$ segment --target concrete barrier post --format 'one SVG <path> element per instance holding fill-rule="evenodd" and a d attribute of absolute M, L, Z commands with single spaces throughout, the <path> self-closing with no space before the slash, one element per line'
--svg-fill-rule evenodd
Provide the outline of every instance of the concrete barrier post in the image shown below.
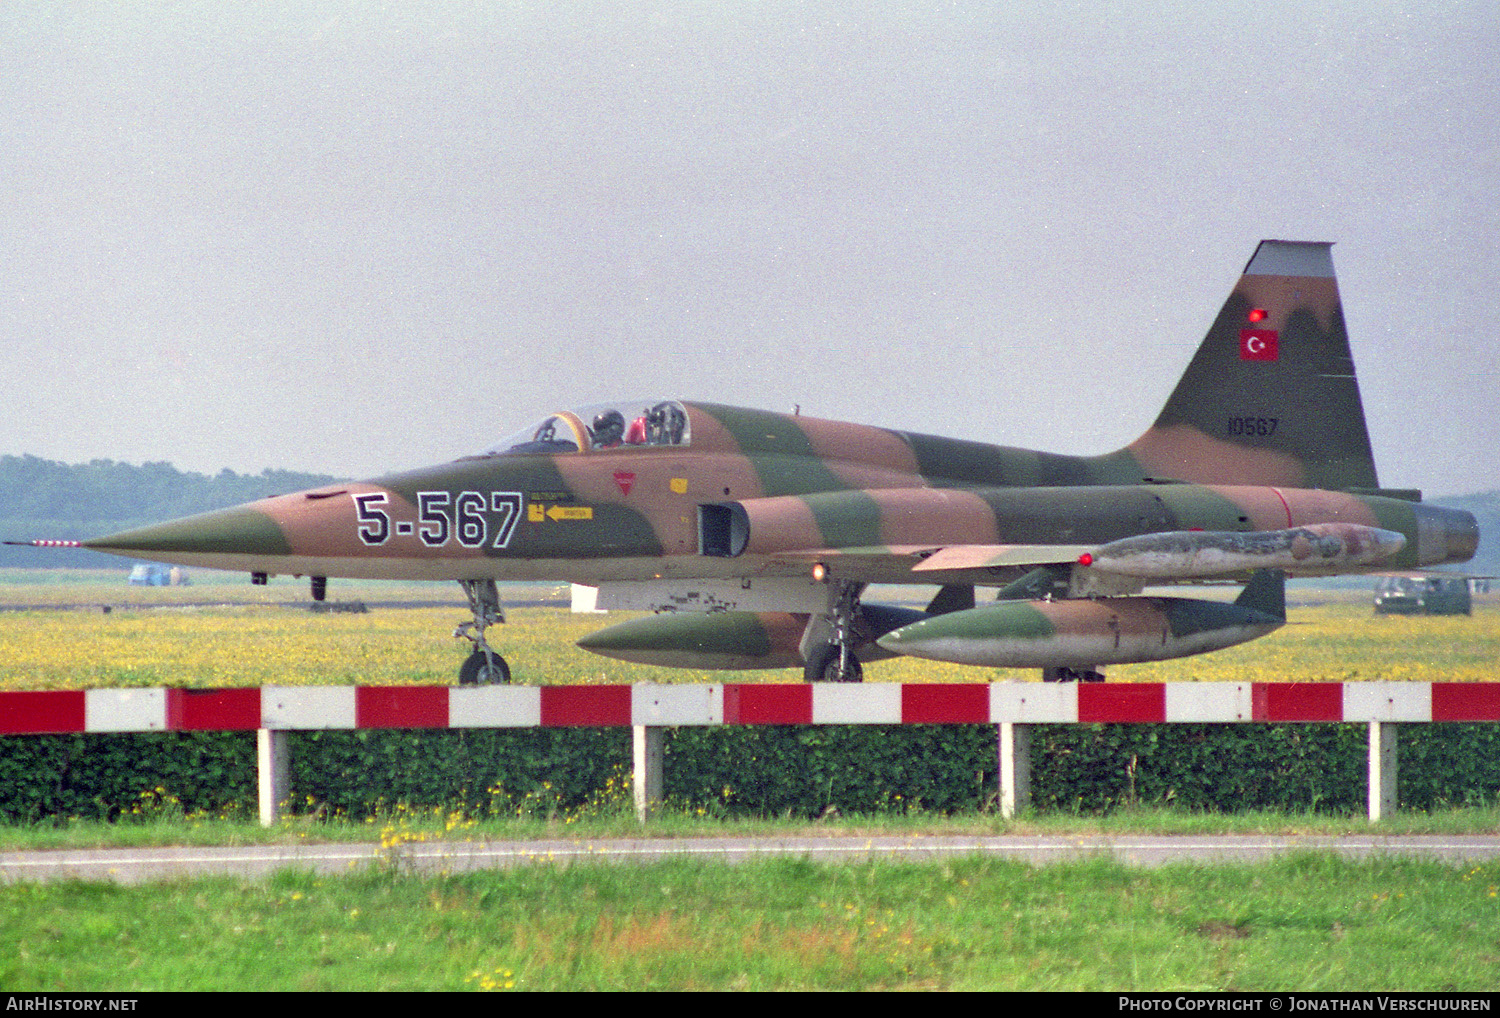
<path fill-rule="evenodd" d="M 635 725 L 633 729 L 633 789 L 635 808 L 639 820 L 643 823 L 655 812 L 662 799 L 663 771 L 663 740 L 664 730 L 660 727 Z"/>
<path fill-rule="evenodd" d="M 999 724 L 1000 804 L 1002 818 L 1010 819 L 1030 808 L 1031 796 L 1030 725 L 1007 722 Z"/>
<path fill-rule="evenodd" d="M 288 733 L 282 730 L 258 729 L 257 734 L 257 746 L 260 823 L 266 827 L 275 826 L 278 821 L 280 804 L 290 800 Z"/>
<path fill-rule="evenodd" d="M 1369 727 L 1368 783 L 1368 815 L 1370 822 L 1374 823 L 1395 812 L 1398 800 L 1397 792 L 1398 770 L 1397 756 L 1398 724 L 1390 722 L 1370 722 Z"/>

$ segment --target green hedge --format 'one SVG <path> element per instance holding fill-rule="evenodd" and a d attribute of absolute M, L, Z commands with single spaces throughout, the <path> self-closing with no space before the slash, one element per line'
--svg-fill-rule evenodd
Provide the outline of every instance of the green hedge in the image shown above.
<path fill-rule="evenodd" d="M 10 736 L 0 739 L 0 815 L 11 820 L 33 820 L 56 816 L 113 819 L 135 807 L 159 788 L 195 809 L 214 811 L 231 804 L 255 804 L 257 794 L 255 737 L 253 733 L 186 733 L 43 736 Z"/>
<path fill-rule="evenodd" d="M 1215 725 L 1040 725 L 1032 731 L 1033 801 L 1038 810 L 1101 812 L 1132 802 L 1228 812 L 1250 808 L 1361 812 L 1365 804 L 1367 727 L 1359 724 Z M 665 792 L 677 803 L 729 814 L 818 816 L 832 807 L 846 813 L 905 809 L 915 805 L 944 812 L 985 807 L 998 784 L 995 726 L 916 726 L 679 728 L 666 739 Z M 383 805 L 447 806 L 494 813 L 571 811 L 620 789 L 629 765 L 628 728 L 291 733 L 293 807 L 364 816 Z M 210 815 L 227 808 L 253 809 L 256 793 L 254 733 L 161 733 L 0 737 L 0 817 L 26 821 L 63 816 L 114 819 L 148 801 Z M 1399 739 L 1400 805 L 1418 809 L 1495 801 L 1500 787 L 1500 725 L 1403 725 Z"/>

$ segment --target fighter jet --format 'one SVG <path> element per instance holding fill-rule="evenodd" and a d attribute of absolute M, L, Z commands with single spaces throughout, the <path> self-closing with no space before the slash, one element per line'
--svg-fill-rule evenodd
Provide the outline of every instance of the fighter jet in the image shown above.
<path fill-rule="evenodd" d="M 1154 424 L 1124 449 L 1094 457 L 1071 456 L 657 396 L 557 412 L 476 454 L 443 465 L 309 490 L 82 542 L 89 549 L 175 564 L 245 571 L 259 584 L 272 574 L 307 575 L 319 600 L 330 577 L 459 581 L 474 615 L 454 633 L 474 645 L 459 674 L 462 683 L 510 681 L 509 668 L 486 634 L 504 616 L 495 581 L 566 581 L 598 587 L 601 607 L 654 610 L 579 641 L 592 652 L 658 665 L 713 669 L 802 668 L 807 681 L 860 681 L 863 663 L 899 654 L 992 667 L 1042 668 L 1045 679 L 1098 681 L 1101 666 L 1197 654 L 1258 637 L 1285 623 L 1283 577 L 1417 569 L 1469 560 L 1480 536 L 1472 514 L 1422 503 L 1418 491 L 1383 489 L 1377 478 L 1328 243 L 1267 241 L 1258 247 Z M 1146 595 L 1146 586 L 1203 581 L 1245 582 L 1234 602 Z M 874 583 L 937 586 L 926 610 L 863 602 L 865 589 Z"/>

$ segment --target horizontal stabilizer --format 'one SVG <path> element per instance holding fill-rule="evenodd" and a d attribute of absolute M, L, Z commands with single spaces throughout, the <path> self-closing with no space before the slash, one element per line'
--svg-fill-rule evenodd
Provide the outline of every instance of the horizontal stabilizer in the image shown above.
<path fill-rule="evenodd" d="M 941 549 L 913 567 L 913 572 L 926 572 L 1065 564 L 1075 562 L 1079 556 L 1096 550 L 1098 545 L 961 545 Z"/>

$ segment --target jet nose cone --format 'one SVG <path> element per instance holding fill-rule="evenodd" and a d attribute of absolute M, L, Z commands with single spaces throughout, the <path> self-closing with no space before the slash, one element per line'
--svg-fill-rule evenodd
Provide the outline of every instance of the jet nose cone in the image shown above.
<path fill-rule="evenodd" d="M 215 554 L 248 555 L 287 555 L 290 551 L 285 535 L 270 517 L 248 506 L 240 506 L 135 529 L 85 541 L 82 546 L 98 551 L 171 561 L 173 556 Z"/>

